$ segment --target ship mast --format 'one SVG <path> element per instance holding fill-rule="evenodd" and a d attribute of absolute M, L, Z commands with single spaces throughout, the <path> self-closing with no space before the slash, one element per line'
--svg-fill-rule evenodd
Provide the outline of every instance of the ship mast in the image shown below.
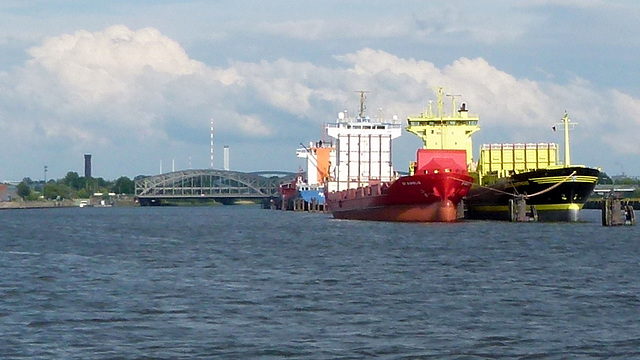
<path fill-rule="evenodd" d="M 437 90 L 437 98 L 438 116 L 442 122 L 443 119 L 444 111 L 443 112 L 444 105 L 442 97 L 443 93 L 443 87 L 439 87 Z"/>
<path fill-rule="evenodd" d="M 463 96 L 459 94 L 448 94 L 446 95 L 451 97 L 452 106 L 451 113 L 452 115 L 455 114 L 458 109 L 457 110 L 455 98 L 458 96 Z"/>
<path fill-rule="evenodd" d="M 363 119 L 364 119 L 365 103 L 366 98 L 365 94 L 369 92 L 370 91 L 362 90 L 358 90 L 360 91 L 355 91 L 360 93 L 360 101 L 359 114 L 358 118 Z"/>
<path fill-rule="evenodd" d="M 565 112 L 562 120 L 564 127 L 564 162 L 565 166 L 570 166 L 570 152 L 569 131 L 569 125 L 570 119 L 566 111 Z M 572 123 L 575 124 L 577 123 Z"/>

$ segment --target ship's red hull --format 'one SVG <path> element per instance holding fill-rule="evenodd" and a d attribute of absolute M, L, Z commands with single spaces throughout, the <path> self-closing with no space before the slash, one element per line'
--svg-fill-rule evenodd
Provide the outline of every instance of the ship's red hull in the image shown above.
<path fill-rule="evenodd" d="M 458 217 L 457 207 L 462 198 L 466 195 L 474 179 L 466 174 L 458 173 L 443 173 L 439 173 L 405 176 L 390 183 L 379 184 L 360 188 L 329 193 L 325 196 L 328 209 L 336 219 L 344 219 L 404 222 L 449 222 L 456 221 Z"/>

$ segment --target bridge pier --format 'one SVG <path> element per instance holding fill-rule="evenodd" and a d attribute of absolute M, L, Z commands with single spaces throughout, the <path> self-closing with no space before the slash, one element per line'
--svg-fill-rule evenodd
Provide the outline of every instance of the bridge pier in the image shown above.
<path fill-rule="evenodd" d="M 136 200 L 140 206 L 159 206 L 163 205 L 162 201 L 161 199 L 149 198 L 136 198 Z"/>
<path fill-rule="evenodd" d="M 220 203 L 224 205 L 233 205 L 236 203 L 234 198 L 217 198 L 219 199 L 215 199 L 215 201 Z"/>

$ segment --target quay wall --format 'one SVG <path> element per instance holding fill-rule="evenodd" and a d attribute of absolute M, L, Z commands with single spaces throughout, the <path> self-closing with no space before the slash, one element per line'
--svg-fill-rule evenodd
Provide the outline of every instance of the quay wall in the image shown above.
<path fill-rule="evenodd" d="M 76 206 L 73 201 L 69 200 L 70 201 L 18 201 L 0 202 L 0 210 L 11 209 L 27 209 L 48 208 L 52 208 L 69 207 Z"/>

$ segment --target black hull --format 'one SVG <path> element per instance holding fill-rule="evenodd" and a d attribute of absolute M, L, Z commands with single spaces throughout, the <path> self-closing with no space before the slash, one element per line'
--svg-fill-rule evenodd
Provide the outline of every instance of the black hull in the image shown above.
<path fill-rule="evenodd" d="M 466 217 L 470 219 L 497 220 L 510 220 L 509 209 L 509 200 L 514 199 L 516 195 L 530 195 L 526 200 L 527 205 L 534 205 L 537 211 L 539 221 L 579 221 L 578 214 L 594 190 L 599 174 L 599 170 L 592 168 L 575 166 L 569 167 L 537 170 L 513 175 L 508 178 L 503 178 L 494 184 L 483 186 L 474 185 L 469 192 L 465 201 L 467 208 Z"/>

